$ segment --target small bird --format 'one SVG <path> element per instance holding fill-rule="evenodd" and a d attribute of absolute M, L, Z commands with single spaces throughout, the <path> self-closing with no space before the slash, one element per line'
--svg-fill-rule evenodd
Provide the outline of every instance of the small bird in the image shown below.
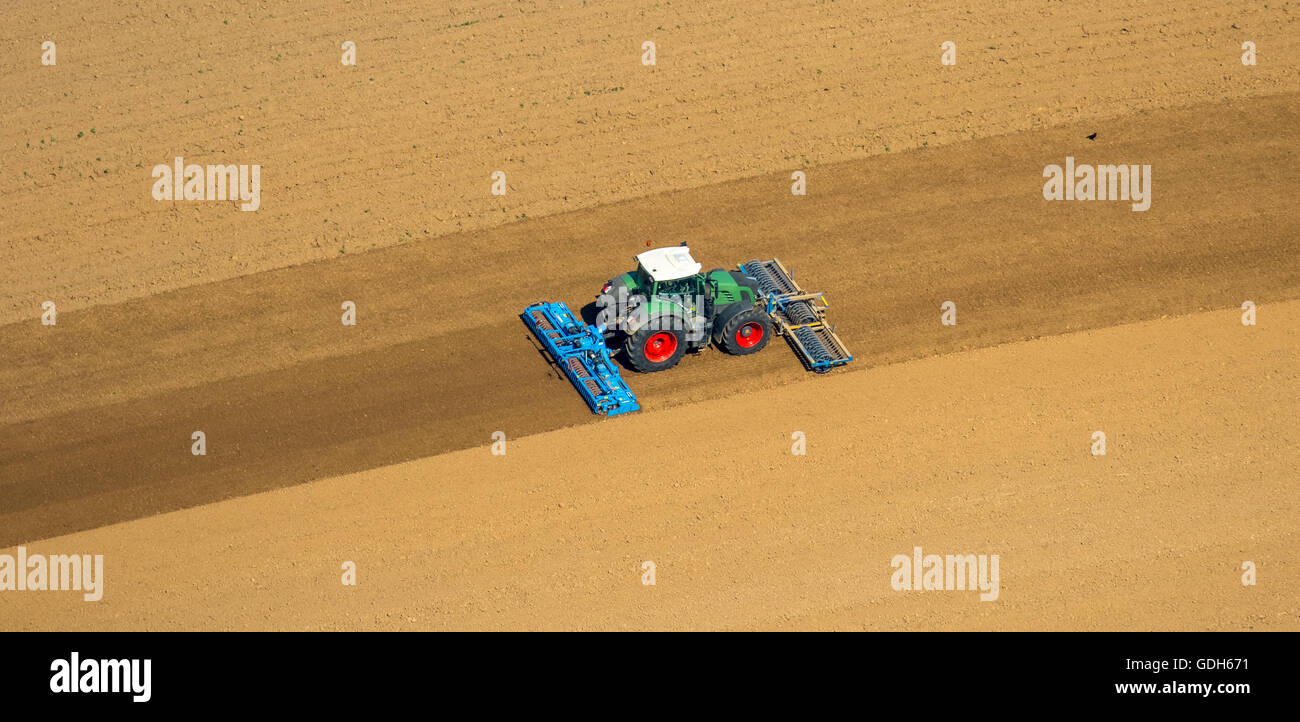
<path fill-rule="evenodd" d="M 1097 136 L 1096 132 L 1092 133 L 1086 137 L 1090 140 L 1095 140 Z"/>

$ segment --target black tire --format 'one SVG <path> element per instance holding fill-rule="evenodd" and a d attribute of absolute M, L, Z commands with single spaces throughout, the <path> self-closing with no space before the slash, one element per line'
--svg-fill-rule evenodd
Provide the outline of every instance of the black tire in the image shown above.
<path fill-rule="evenodd" d="M 773 334 L 771 319 L 759 309 L 753 308 L 736 313 L 724 325 L 719 334 L 720 346 L 729 354 L 741 356 L 756 353 L 765 347 Z"/>
<path fill-rule="evenodd" d="M 624 349 L 628 363 L 637 371 L 645 373 L 663 371 L 671 368 L 679 362 L 687 350 L 687 340 L 685 331 L 681 329 L 662 329 L 648 326 L 625 338 Z"/>

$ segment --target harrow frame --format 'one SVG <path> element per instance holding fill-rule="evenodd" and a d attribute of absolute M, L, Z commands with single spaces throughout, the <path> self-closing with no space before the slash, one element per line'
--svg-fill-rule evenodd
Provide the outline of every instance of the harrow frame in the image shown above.
<path fill-rule="evenodd" d="M 520 317 L 540 342 L 551 360 L 568 378 L 594 413 L 611 416 L 636 411 L 640 408 L 635 396 L 627 386 L 610 356 L 601 327 L 585 325 L 563 302 L 543 302 L 529 305 Z"/>
<path fill-rule="evenodd" d="M 806 368 L 818 373 L 825 373 L 834 368 L 851 362 L 853 357 L 832 326 L 826 323 L 826 314 L 829 304 L 823 292 L 809 293 L 800 288 L 790 272 L 777 258 L 767 261 L 752 260 L 738 266 L 743 273 L 759 282 L 761 294 L 765 302 L 765 311 L 772 320 L 776 333 L 786 338 Z"/>

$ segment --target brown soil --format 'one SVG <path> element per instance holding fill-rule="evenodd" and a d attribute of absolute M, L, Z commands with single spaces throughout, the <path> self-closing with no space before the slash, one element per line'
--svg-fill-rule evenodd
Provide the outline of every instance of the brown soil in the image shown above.
<path fill-rule="evenodd" d="M 15 31 L 0 40 L 0 166 L 0 322 L 36 318 L 45 299 L 69 309 L 144 297 L 172 289 L 397 244 L 425 243 L 441 235 L 768 173 L 811 167 L 1077 122 L 1101 141 L 1123 141 L 1108 125 L 1112 119 L 1160 108 L 1228 102 L 1299 89 L 1297 12 L 1285 2 L 1263 6 L 1204 1 L 1150 0 L 1130 9 L 1102 0 L 1049 4 L 1020 0 L 900 8 L 890 0 L 676 3 L 627 0 L 617 5 L 468 0 L 447 8 L 413 0 L 344 4 L 330 0 L 287 7 L 210 4 L 183 8 L 151 0 L 127 8 L 90 0 L 10 4 L 5 23 Z M 247 214 L 230 203 L 154 202 L 150 169 L 179 155 L 193 162 L 263 165 L 263 209 Z M 633 234 L 602 239 L 611 246 L 666 240 L 644 221 Z M 510 188 L 503 198 L 489 193 L 492 171 L 506 171 Z M 57 42 L 57 66 L 39 65 L 41 40 Z M 1258 66 L 1242 66 L 1240 45 L 1248 39 L 1258 45 Z M 357 43 L 357 66 L 341 66 L 341 42 Z M 957 65 L 940 65 L 942 42 L 957 43 Z M 657 42 L 657 65 L 640 65 L 645 40 Z M 827 180 L 817 173 L 811 193 L 821 195 Z M 1027 183 L 1048 159 L 1035 158 Z"/>
<path fill-rule="evenodd" d="M 19 592 L 1 596 L 0 629 L 913 629 L 1299 629 L 1295 457 L 1300 430 L 1292 392 L 1300 382 L 1300 301 L 1260 307 L 1258 327 L 1242 327 L 1237 311 L 1221 311 L 1092 331 L 799 381 L 777 388 L 507 440 L 505 456 L 491 455 L 488 445 L 120 524 L 30 544 L 33 553 L 104 553 L 105 598 L 88 604 L 77 593 Z M 981 603 L 974 592 L 896 592 L 890 587 L 891 559 L 918 546 L 937 554 L 999 554 L 999 599 Z M 1096 429 L 1109 437 L 1105 457 L 1089 453 Z M 343 561 L 357 564 L 357 586 L 341 584 Z M 1258 585 L 1240 583 L 1244 561 L 1256 563 Z M 794 431 L 806 433 L 806 456 L 791 455 Z M 642 562 L 656 563 L 656 585 L 642 585 Z"/>
<path fill-rule="evenodd" d="M 1296 326 L 1300 100 L 1294 57 L 1300 45 L 1292 10 L 1159 2 L 1125 12 L 1100 3 L 1005 3 L 900 12 L 888 3 L 577 7 L 481 2 L 449 14 L 404 1 L 346 13 L 78 6 L 49 18 L 38 8 L 15 8 L 10 25 L 59 42 L 58 66 L 39 66 L 39 40 L 5 41 L 0 67 L 7 118 L 0 131 L 0 400 L 0 545 L 87 545 L 110 556 L 110 598 L 92 606 L 55 595 L 0 595 L 4 628 L 277 627 L 1296 628 L 1296 608 L 1272 585 L 1296 578 L 1284 550 L 1294 546 Z M 539 299 L 583 305 L 646 244 L 688 243 L 708 268 L 777 255 L 832 302 L 832 318 L 858 360 L 827 378 L 809 378 L 783 344 L 744 360 L 705 350 L 666 374 L 630 377 L 645 413 L 598 420 L 542 358 L 516 314 Z M 1003 601 L 893 593 L 880 567 L 916 543 L 940 552 L 999 552 L 1006 566 Z M 194 163 L 261 163 L 263 209 L 152 200 L 150 168 L 179 154 Z M 1072 155 L 1082 163 L 1151 164 L 1153 205 L 1043 201 L 1041 170 Z M 340 592 L 334 568 L 356 557 L 368 582 Z M 1111 456 L 1086 455 L 1089 433 L 1113 427 Z M 832 451 L 788 456 L 791 429 Z M 642 558 L 659 562 L 661 583 L 648 591 L 637 582 Z M 1239 565 L 1261 559 L 1261 586 L 1241 588 Z M 339 66 L 339 42 L 357 41 L 359 68 Z M 512 439 L 507 460 L 485 452 L 495 430 Z M 1244 300 L 1260 304 L 1260 325 L 1234 323 Z M 510 174 L 507 197 L 488 194 L 495 169 Z M 958 43 L 958 65 L 939 66 L 941 41 Z M 59 303 L 57 327 L 37 321 L 43 300 Z M 957 303 L 958 326 L 939 325 L 939 303 Z M 644 39 L 659 42 L 658 65 L 639 64 Z M 789 194 L 794 169 L 808 173 L 808 197 Z M 1239 63 L 1245 39 L 1260 47 L 1258 67 Z M 342 301 L 358 304 L 358 326 L 339 324 Z M 208 455 L 190 455 L 192 431 L 207 433 Z M 234 568 L 236 594 L 221 600 L 222 570 Z"/>

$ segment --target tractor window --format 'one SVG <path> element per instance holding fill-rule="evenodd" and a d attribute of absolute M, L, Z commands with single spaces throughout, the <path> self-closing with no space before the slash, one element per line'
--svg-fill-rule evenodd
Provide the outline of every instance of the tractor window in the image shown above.
<path fill-rule="evenodd" d="M 656 295 L 694 296 L 697 292 L 696 284 L 694 278 L 686 278 L 677 280 L 660 282 L 657 288 Z"/>

